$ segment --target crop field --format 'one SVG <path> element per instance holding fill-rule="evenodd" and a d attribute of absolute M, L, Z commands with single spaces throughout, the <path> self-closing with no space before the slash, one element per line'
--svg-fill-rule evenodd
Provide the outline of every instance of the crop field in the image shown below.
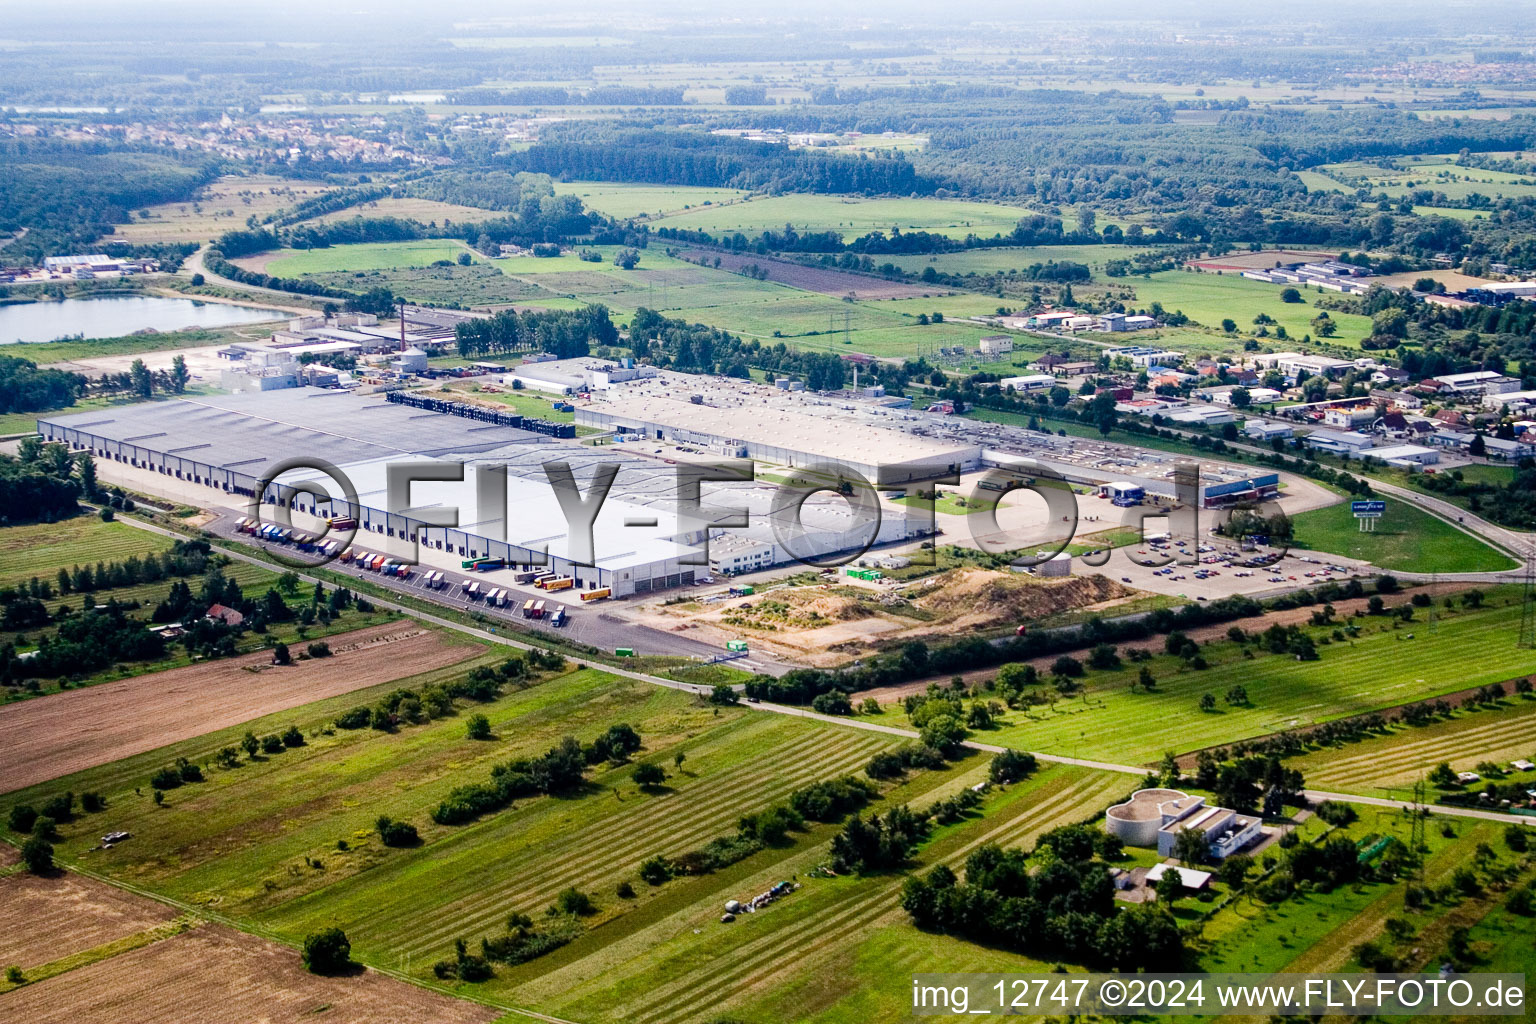
<path fill-rule="evenodd" d="M 1157 301 L 1168 311 L 1180 311 L 1207 328 L 1219 329 L 1222 320 L 1229 318 L 1236 322 L 1239 334 L 1252 334 L 1256 329 L 1252 321 L 1260 314 L 1267 314 L 1286 329 L 1291 341 L 1273 340 L 1269 344 L 1280 346 L 1300 342 L 1303 337 L 1312 333 L 1311 320 L 1319 313 L 1312 303 L 1321 293 L 1302 289 L 1303 303 L 1285 303 L 1280 299 L 1283 286 L 1245 279 L 1238 275 L 1165 271 L 1131 281 L 1136 293 L 1135 305 L 1141 309 Z M 1338 333 L 1325 344 L 1353 346 L 1372 332 L 1370 318 L 1360 315 L 1329 311 Z M 1272 336 L 1275 331 L 1275 324 L 1267 328 Z"/>
<path fill-rule="evenodd" d="M 135 1024 L 182 1024 L 187 1021 L 228 1019 L 232 1007 L 244 1007 L 268 1024 L 303 1024 L 310 1021 L 336 1019 L 358 1024 L 392 1024 L 404 1020 L 452 1024 L 488 1024 L 502 1015 L 500 1011 L 465 1000 L 457 1000 L 372 971 L 344 977 L 322 977 L 306 972 L 296 951 L 220 925 L 204 924 L 0 995 L 0 1010 L 11 1019 L 41 1024 L 118 1024 L 129 1018 Z M 132 1007 L 131 1018 L 124 1017 L 124 1006 Z"/>
<path fill-rule="evenodd" d="M 112 237 L 135 244 L 195 242 L 211 241 L 226 232 L 243 228 L 248 217 L 255 216 L 259 219 L 311 197 L 332 191 L 334 187 L 313 181 L 292 180 L 263 175 L 222 177 L 207 185 L 198 199 L 154 206 L 148 209 L 149 218 L 141 218 L 136 210 L 128 222 L 115 225 Z"/>
<path fill-rule="evenodd" d="M 663 226 L 705 231 L 715 235 L 741 232 L 751 237 L 769 229 L 778 230 L 789 224 L 802 231 L 839 231 L 848 239 L 873 231 L 927 231 L 961 239 L 971 233 L 985 237 L 1011 231 L 1020 219 L 1034 212 L 1023 207 L 958 200 L 919 198 L 863 198 L 837 195 L 801 194 L 748 199 L 731 205 L 693 209 L 659 219 Z"/>
<path fill-rule="evenodd" d="M 1536 672 L 1536 653 L 1514 645 L 1520 613 L 1517 591 L 1504 587 L 1476 611 L 1443 612 L 1434 629 L 1420 618 L 1395 630 L 1381 618 L 1361 617 L 1358 638 L 1318 645 L 1318 661 L 1296 661 L 1289 654 L 1274 655 L 1257 648 L 1249 660 L 1237 644 L 1222 640 L 1202 647 L 1208 669 L 1189 669 L 1182 660 L 1161 653 L 1145 663 L 1156 679 L 1156 692 L 1129 691 L 1140 666 L 1088 672 L 1082 693 L 1044 705 L 1006 713 L 1001 727 L 973 734 L 978 740 L 1044 752 L 1129 764 L 1153 763 L 1165 752 L 1186 752 L 1390 707 Z M 899 705 L 889 705 L 878 722 L 905 727 L 908 722 Z M 1246 687 L 1249 705 L 1230 706 L 1223 697 L 1235 685 Z M 1217 709 L 1202 712 L 1197 704 L 1205 692 L 1217 697 Z M 1332 632 L 1327 627 L 1312 632 L 1321 639 Z M 1480 651 L 1477 661 L 1468 661 L 1466 651 Z"/>
<path fill-rule="evenodd" d="M 480 645 L 404 621 L 331 637 L 332 657 L 272 667 L 270 654 L 261 652 L 153 673 L 121 681 L 0 706 L 0 726 L 10 738 L 0 753 L 0 786 L 10 792 L 307 702 L 410 676 L 466 660 L 482 652 Z M 82 721 L 93 723 L 89 730 L 79 728 Z"/>
<path fill-rule="evenodd" d="M 656 217 L 676 214 L 696 208 L 729 204 L 747 197 L 749 193 L 739 189 L 576 181 L 553 183 L 557 194 L 573 194 L 579 197 L 586 207 L 615 218 Z"/>
<path fill-rule="evenodd" d="M 91 878 L 68 872 L 42 877 L 24 872 L 0 878 L 0 963 L 32 968 L 160 926 L 178 917 L 176 911 L 164 905 L 131 894 Z"/>
<path fill-rule="evenodd" d="M 876 263 L 892 262 L 906 272 L 919 273 L 926 267 L 933 266 L 937 272 L 949 274 L 988 274 L 1027 268 L 1038 263 L 1069 261 L 1083 264 L 1098 272 L 1102 271 L 1107 261 L 1114 259 L 1128 259 L 1137 254 L 1156 250 L 1152 247 L 1124 245 L 1059 245 L 1053 246 L 1007 247 L 976 249 L 935 255 L 915 254 L 876 258 Z"/>
<path fill-rule="evenodd" d="M 1321 551 L 1364 560 L 1381 568 L 1409 572 L 1493 572 L 1517 568 L 1515 561 L 1452 524 L 1401 501 L 1387 497 L 1386 514 L 1376 522 L 1376 530 L 1362 534 L 1347 501 L 1292 516 L 1295 533 L 1292 547 Z"/>
<path fill-rule="evenodd" d="M 423 303 L 456 304 L 469 307 L 496 306 L 511 304 L 550 308 L 574 305 L 529 282 L 504 275 L 487 263 L 482 262 L 469 265 L 403 267 L 386 270 L 339 271 L 305 274 L 307 278 L 325 286 L 350 291 L 364 291 L 377 287 L 386 287 L 398 294 Z"/>
<path fill-rule="evenodd" d="M 1421 727 L 1398 727 L 1384 735 L 1334 748 L 1320 748 L 1288 762 L 1303 772 L 1310 786 L 1333 791 L 1380 795 L 1384 789 L 1409 790 L 1426 773 L 1444 761 L 1457 771 L 1474 770 L 1478 762 L 1489 761 L 1506 766 L 1517 758 L 1536 759 L 1536 701 L 1514 696 L 1503 707 L 1475 712 L 1458 712 L 1450 718 Z"/>
<path fill-rule="evenodd" d="M 460 241 L 450 239 L 424 239 L 394 242 L 349 244 L 309 250 L 284 250 L 236 261 L 241 265 L 280 277 L 297 277 L 308 274 L 344 271 L 388 270 L 427 266 L 439 260 L 456 260 L 459 254 L 469 252 L 475 260 L 484 259 Z"/>
<path fill-rule="evenodd" d="M 935 292 L 932 286 L 885 280 L 880 278 L 833 269 L 806 266 L 786 261 L 766 259 L 750 255 L 732 254 L 719 254 L 720 265 L 733 273 L 754 265 L 768 275 L 765 279 L 783 283 L 795 288 L 833 296 L 852 296 L 858 299 L 908 299 Z M 709 258 L 711 254 L 696 249 L 682 253 L 683 258 L 698 261 Z"/>
<path fill-rule="evenodd" d="M 917 931 L 898 905 L 901 875 L 828 879 L 804 875 L 826 855 L 820 844 L 729 885 L 699 885 L 687 905 L 542 974 L 516 990 L 515 998 L 567 1019 L 665 1024 L 714 1019 L 721 1015 L 749 1021 L 859 1021 L 893 1019 L 911 1000 L 905 982 L 892 982 L 904 969 L 958 971 L 1028 970 L 1033 962 L 1014 954 Z M 990 797 L 979 809 L 983 815 L 937 830 L 918 856 L 918 871 L 943 862 L 957 868 L 975 847 L 987 841 L 1023 846 L 1054 825 L 1093 813 L 1128 792 L 1128 778 L 1069 767 L 1048 767 L 1029 780 Z M 804 888 L 762 912 L 743 916 L 727 927 L 717 922 L 723 900 L 763 889 L 791 875 L 804 879 Z M 916 801 L 919 805 L 984 778 L 985 759 L 975 757 L 950 769 L 943 784 Z M 908 796 L 898 789 L 886 802 Z"/>
<path fill-rule="evenodd" d="M 121 561 L 130 556 L 163 551 L 171 548 L 172 540 L 120 523 L 105 523 L 93 515 L 82 514 L 60 522 L 11 526 L 0 529 L 0 587 L 22 583 L 34 576 L 53 583 L 58 569 L 105 561 Z"/>

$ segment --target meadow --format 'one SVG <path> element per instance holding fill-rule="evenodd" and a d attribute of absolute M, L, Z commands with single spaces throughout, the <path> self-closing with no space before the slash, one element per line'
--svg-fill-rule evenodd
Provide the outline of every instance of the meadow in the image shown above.
<path fill-rule="evenodd" d="M 1277 322 L 1267 328 L 1272 337 L 1260 341 L 1278 351 L 1301 344 L 1302 338 L 1312 334 L 1311 321 L 1319 312 L 1312 303 L 1322 293 L 1302 288 L 1303 303 L 1286 303 L 1281 300 L 1282 286 L 1225 274 L 1164 271 L 1142 278 L 1128 279 L 1135 289 L 1137 308 L 1147 308 L 1156 301 L 1169 311 L 1180 311 L 1203 326 L 1218 331 L 1223 318 L 1235 320 L 1239 335 L 1251 335 L 1255 332 L 1254 317 L 1264 313 Z M 1372 332 L 1370 318 L 1361 315 L 1328 311 L 1338 331 L 1332 339 L 1313 339 L 1315 344 L 1355 347 Z M 1274 338 L 1275 326 L 1285 327 L 1289 340 Z M 1241 346 L 1242 337 L 1232 337 L 1229 347 Z M 1174 344 L 1173 340 L 1165 338 L 1164 344 Z"/>
<path fill-rule="evenodd" d="M 475 260 L 484 259 L 462 242 L 450 239 L 422 239 L 394 242 L 348 244 L 316 249 L 301 250 L 287 249 L 237 262 L 244 264 L 260 262 L 265 273 L 281 277 L 297 277 L 309 274 L 344 271 L 388 270 L 427 266 L 439 260 L 455 260 L 462 253 L 470 253 Z"/>
<path fill-rule="evenodd" d="M 1357 618 L 1358 636 L 1332 640 L 1333 627 L 1310 628 L 1319 641 L 1317 661 L 1298 661 L 1288 654 L 1271 654 L 1254 644 L 1249 658 L 1243 645 L 1220 639 L 1201 647 L 1208 669 L 1192 669 L 1180 658 L 1160 653 L 1144 663 L 1156 680 L 1155 692 L 1131 691 L 1141 665 L 1087 672 L 1081 692 L 1043 705 L 1008 711 L 997 728 L 973 732 L 976 740 L 1055 754 L 1127 764 L 1152 764 L 1166 752 L 1184 753 L 1400 705 L 1536 672 L 1536 652 L 1515 647 L 1514 639 L 1521 612 L 1516 588 L 1493 589 L 1481 610 L 1438 611 L 1439 621 L 1430 625 L 1419 608 L 1415 620 L 1395 627 L 1384 617 Z M 908 726 L 900 705 L 890 705 L 877 720 L 886 725 Z M 1224 696 L 1238 684 L 1246 688 L 1247 704 L 1229 705 Z M 1218 700 L 1215 709 L 1202 712 L 1198 701 L 1208 692 Z M 1055 697 L 1049 682 L 1041 682 L 1042 693 Z M 1474 649 L 1482 655 L 1473 663 L 1465 655 Z"/>
<path fill-rule="evenodd" d="M 985 237 L 1010 232 L 1019 220 L 1034 212 L 1024 207 L 968 201 L 926 198 L 866 198 L 819 194 L 799 194 L 748 199 L 726 206 L 693 209 L 658 219 L 661 226 L 707 231 L 715 235 L 741 232 L 751 237 L 768 230 L 781 230 L 787 223 L 802 231 L 838 231 L 848 239 L 873 231 L 925 231 L 957 238 L 972 234 Z"/>
<path fill-rule="evenodd" d="M 739 189 L 600 182 L 575 181 L 554 183 L 555 193 L 576 195 L 587 208 L 620 220 L 639 217 L 663 217 L 702 207 L 735 203 L 747 197 L 750 193 Z"/>
<path fill-rule="evenodd" d="M 118 522 L 104 523 L 95 515 L 82 514 L 53 523 L 39 523 L 9 526 L 0 531 L 0 587 L 21 583 L 35 576 L 54 585 L 58 569 L 106 561 L 121 561 L 132 555 L 163 551 L 171 548 L 172 540 Z"/>
<path fill-rule="evenodd" d="M 217 179 L 205 187 L 194 200 L 149 206 L 147 219 L 136 210 L 125 223 L 114 225 L 112 237 L 136 244 L 198 242 L 210 241 L 229 231 L 242 229 L 248 217 L 262 218 L 307 199 L 333 191 L 334 187 L 313 181 L 304 181 L 265 175 L 238 176 L 232 175 Z"/>
<path fill-rule="evenodd" d="M 1294 532 L 1292 547 L 1326 552 L 1362 560 L 1384 569 L 1423 573 L 1498 572 L 1518 567 L 1514 560 L 1452 524 L 1399 500 L 1386 498 L 1386 512 L 1373 531 L 1362 533 L 1347 501 L 1292 516 Z"/>
<path fill-rule="evenodd" d="M 1322 165 L 1314 172 L 1300 172 L 1309 189 L 1328 188 L 1343 191 L 1353 191 L 1358 187 L 1368 188 L 1373 194 L 1385 194 L 1395 200 L 1412 191 L 1428 189 L 1455 202 L 1476 194 L 1494 199 L 1536 195 L 1536 176 L 1458 166 L 1454 153 L 1401 158 L 1409 169 L 1399 170 L 1361 161 Z"/>

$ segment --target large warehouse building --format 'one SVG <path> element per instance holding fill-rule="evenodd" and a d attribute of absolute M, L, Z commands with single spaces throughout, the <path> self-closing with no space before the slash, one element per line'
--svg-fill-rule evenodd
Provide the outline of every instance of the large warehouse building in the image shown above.
<path fill-rule="evenodd" d="M 576 408 L 578 424 L 701 445 L 716 451 L 742 449 L 753 460 L 797 467 L 828 465 L 848 469 L 879 485 L 928 479 L 977 468 L 981 459 L 981 446 L 931 439 L 846 418 L 835 418 L 768 402 L 723 407 L 652 395 L 631 397 L 626 395 Z"/>
<path fill-rule="evenodd" d="M 706 572 L 699 549 L 709 528 L 705 519 L 678 516 L 676 466 L 523 428 L 521 417 L 468 406 L 436 411 L 344 391 L 300 387 L 285 391 L 182 399 L 39 419 L 41 437 L 93 452 L 101 479 L 198 505 L 244 513 L 260 482 L 286 459 L 318 459 L 340 468 L 352 482 L 358 501 L 352 506 L 328 483 L 329 503 L 292 489 L 300 480 L 322 476 L 304 469 L 283 474 L 265 491 L 266 502 L 293 497 L 297 528 L 319 531 L 325 517 L 352 515 L 359 521 L 356 545 L 410 557 L 414 540 L 422 562 L 455 569 L 463 558 L 493 557 L 515 565 L 540 564 L 577 578 L 579 587 L 609 587 L 618 596 L 685 585 Z M 806 502 L 800 516 L 801 538 L 793 553 L 827 554 L 857 546 L 872 533 L 839 497 L 823 494 Z M 567 520 L 544 468 L 550 462 L 567 463 L 583 495 L 603 464 L 616 466 L 613 487 L 594 520 L 591 558 L 568 535 Z M 783 532 L 772 484 L 732 484 L 706 490 L 705 505 L 747 509 L 751 525 L 730 532 L 769 543 L 778 561 L 791 554 L 775 535 Z M 390 511 L 385 467 L 404 462 L 462 464 L 462 481 L 429 481 L 412 484 L 407 507 Z M 916 538 L 921 522 L 886 512 L 873 535 L 875 544 Z M 439 515 L 456 513 L 457 526 L 438 525 Z"/>

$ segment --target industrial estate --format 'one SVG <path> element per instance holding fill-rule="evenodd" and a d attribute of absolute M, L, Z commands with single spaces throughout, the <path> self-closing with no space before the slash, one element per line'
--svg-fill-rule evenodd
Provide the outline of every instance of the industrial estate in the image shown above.
<path fill-rule="evenodd" d="M 0 1021 L 100 1022 L 838 1024 L 1011 1011 L 1040 1019 L 1111 1017 L 1101 1005 L 976 1008 L 950 979 L 1318 975 L 1505 979 L 1523 999 L 1536 948 L 1536 42 L 1515 6 L 1478 25 L 1431 5 L 1058 12 L 712 11 L 646 10 L 196 12 L 167 30 L 163 11 L 87 6 L 95 29 L 31 9 L 7 24 L 0 124 Z M 1216 1019 L 1232 1010 L 1154 1005 L 1149 1019 Z"/>

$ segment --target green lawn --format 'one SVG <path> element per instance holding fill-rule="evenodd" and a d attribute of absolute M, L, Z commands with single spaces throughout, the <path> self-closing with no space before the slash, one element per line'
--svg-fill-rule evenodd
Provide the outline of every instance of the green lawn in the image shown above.
<path fill-rule="evenodd" d="M 454 260 L 462 253 L 469 252 L 477 259 L 482 259 L 463 243 L 453 239 L 424 239 L 397 242 L 352 244 L 305 250 L 281 250 L 266 264 L 265 272 L 278 277 L 292 277 L 323 272 L 380 270 L 427 266 L 439 260 Z"/>
<path fill-rule="evenodd" d="M 1427 573 L 1491 572 L 1516 568 L 1515 561 L 1447 522 L 1396 499 L 1386 498 L 1386 511 L 1373 532 L 1361 533 L 1348 501 L 1328 507 L 1305 512 L 1292 517 L 1295 535 L 1292 547 L 1309 549 L 1365 560 L 1383 569 Z"/>
<path fill-rule="evenodd" d="M 1140 309 L 1158 301 L 1168 311 L 1180 311 L 1208 329 L 1218 330 L 1223 319 L 1234 319 L 1239 334 L 1251 335 L 1257 330 L 1252 320 L 1265 313 L 1286 329 L 1289 339 L 1274 338 L 1276 325 L 1268 326 L 1270 336 L 1260 342 L 1279 351 L 1298 346 L 1305 335 L 1314 333 L 1310 322 L 1319 312 L 1313 303 L 1325 293 L 1303 288 L 1303 303 L 1285 303 L 1280 298 L 1284 286 L 1246 279 L 1236 274 L 1196 273 L 1176 270 L 1154 273 L 1148 278 L 1126 278 L 1136 291 L 1135 305 Z M 1372 332 L 1370 318 L 1360 315 L 1329 311 L 1338 333 L 1326 342 L 1314 337 L 1314 343 L 1353 347 Z M 1162 338 L 1162 343 L 1178 350 L 1175 338 Z M 1242 338 L 1234 338 L 1228 343 L 1231 348 L 1241 348 Z"/>
<path fill-rule="evenodd" d="M 1161 653 L 1145 664 L 1156 678 L 1156 692 L 1129 691 L 1140 666 L 1127 665 L 1115 671 L 1088 671 L 1083 692 L 1053 704 L 1008 712 L 1001 727 L 972 734 L 979 740 L 1057 754 L 1128 764 L 1154 763 L 1165 751 L 1186 752 L 1390 707 L 1536 671 L 1536 652 L 1515 647 L 1514 635 L 1521 615 L 1517 587 L 1492 589 L 1483 609 L 1443 611 L 1432 628 L 1419 608 L 1413 621 L 1393 630 L 1384 617 L 1362 617 L 1357 639 L 1318 645 L 1320 660 L 1304 662 L 1256 648 L 1250 660 L 1237 645 L 1223 640 L 1204 647 L 1208 670 L 1189 669 L 1182 660 Z M 1235 684 L 1246 687 L 1250 705 L 1230 706 L 1223 698 Z M 878 720 L 887 725 L 905 725 L 906 715 L 893 705 Z M 1197 703 L 1205 692 L 1218 698 L 1215 711 L 1201 711 Z M 1332 635 L 1331 627 L 1313 630 L 1319 639 Z M 1483 656 L 1470 662 L 1465 652 L 1476 650 Z M 1041 691 L 1054 693 L 1047 681 Z"/>

